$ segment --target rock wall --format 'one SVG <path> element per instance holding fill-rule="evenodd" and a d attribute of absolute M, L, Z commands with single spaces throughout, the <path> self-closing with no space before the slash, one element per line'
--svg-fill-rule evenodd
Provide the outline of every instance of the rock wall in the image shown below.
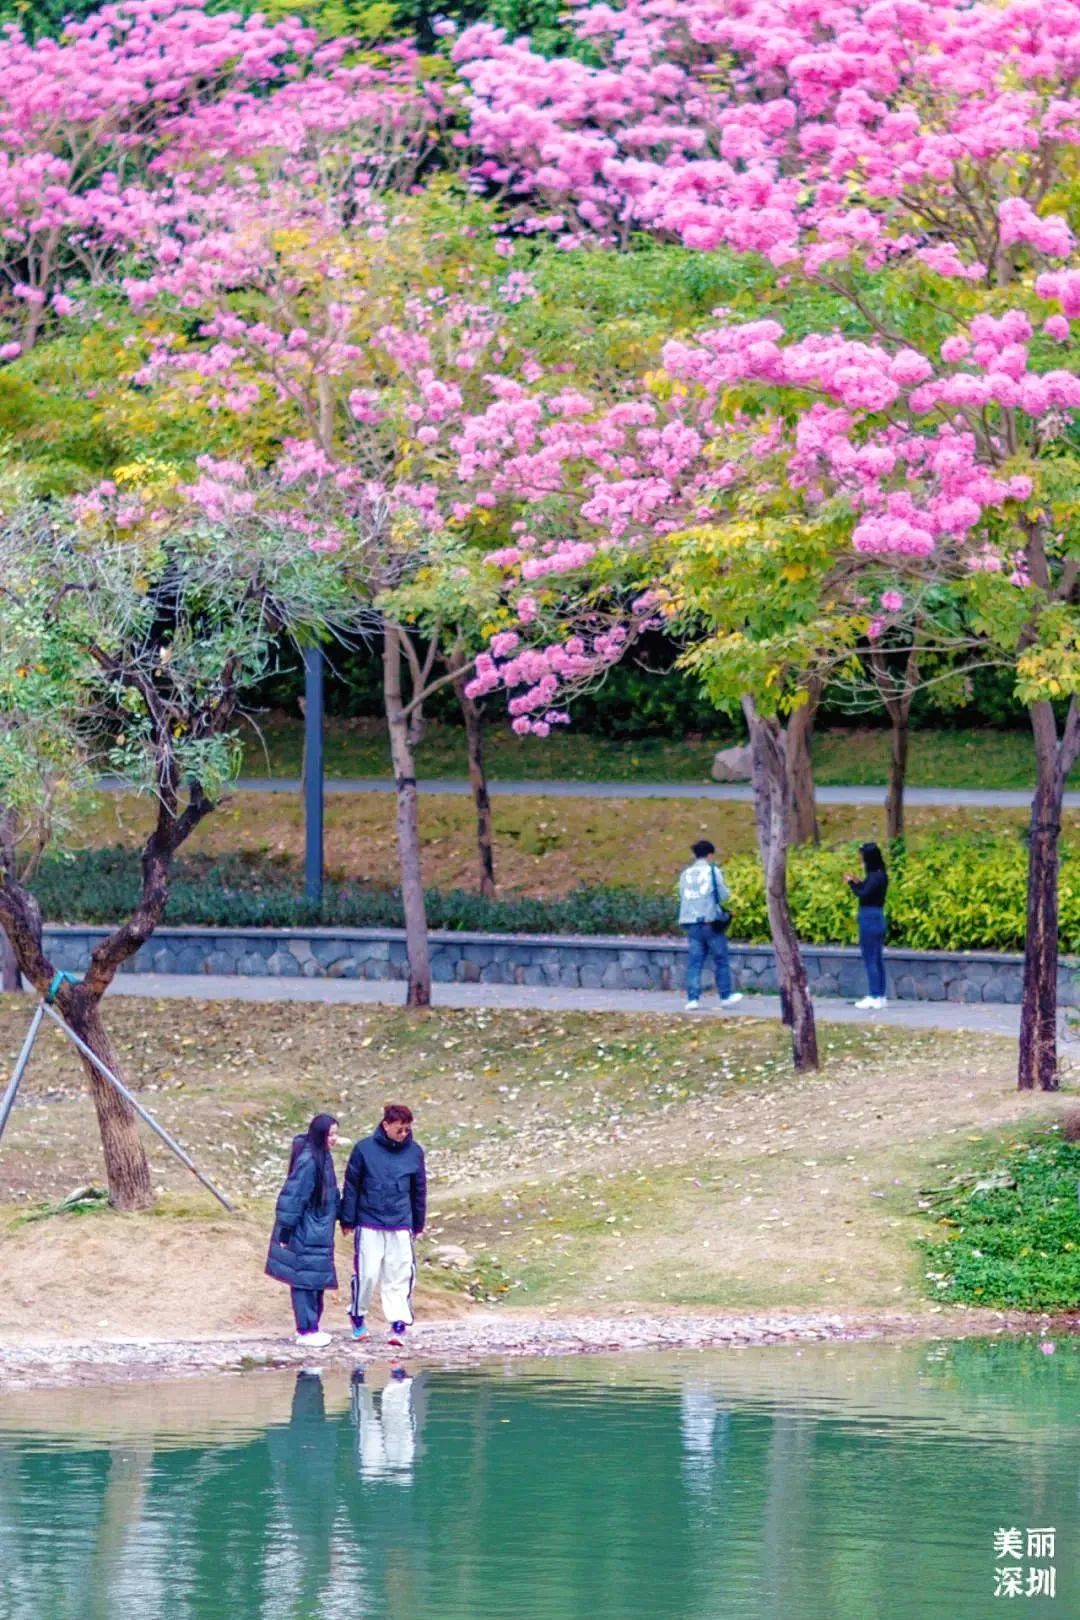
<path fill-rule="evenodd" d="M 682 990 L 686 980 L 686 943 L 680 938 L 537 936 L 436 932 L 431 935 L 432 969 L 435 982 L 476 982 L 632 990 Z M 125 968 L 125 972 L 402 979 L 407 975 L 404 936 L 401 930 L 162 928 Z M 889 996 L 899 1000 L 1017 1003 L 1021 1000 L 1022 958 L 1017 954 L 885 951 Z M 806 946 L 804 958 L 812 991 L 821 996 L 857 997 L 866 991 L 860 953 L 854 948 Z M 104 929 L 73 925 L 46 927 L 45 947 L 59 969 L 81 972 Z M 768 946 L 731 945 L 734 982 L 742 990 L 768 992 L 776 989 L 773 953 Z M 1059 996 L 1063 1006 L 1079 1003 L 1076 966 L 1066 961 L 1059 972 Z"/>

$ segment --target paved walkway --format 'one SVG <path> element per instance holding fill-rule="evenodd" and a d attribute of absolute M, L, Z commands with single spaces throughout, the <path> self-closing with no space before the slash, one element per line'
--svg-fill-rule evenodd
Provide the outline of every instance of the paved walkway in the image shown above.
<path fill-rule="evenodd" d="M 725 1016 L 779 1019 L 779 1002 L 777 997 L 750 995 L 732 1009 L 722 1009 L 707 995 L 699 1014 L 684 1013 L 684 995 L 667 992 L 588 990 L 551 987 L 442 983 L 433 986 L 434 1005 L 443 1007 L 565 1011 L 600 1011 L 678 1015 L 689 1018 Z M 183 975 L 142 973 L 118 975 L 109 993 L 155 998 L 185 998 L 255 1002 L 291 1001 L 402 1005 L 405 993 L 403 982 L 242 976 Z M 849 1002 L 823 998 L 814 1002 L 822 1022 L 865 1023 L 904 1028 L 970 1032 L 1016 1038 L 1019 1030 L 1019 1007 L 996 1004 L 965 1005 L 945 1002 L 895 1002 L 883 1012 L 859 1012 Z"/>
<path fill-rule="evenodd" d="M 492 797 L 518 797 L 522 796 L 633 799 L 657 798 L 751 802 L 753 793 L 749 784 L 717 784 L 628 782 L 546 781 L 495 781 L 488 783 Z M 905 801 L 909 807 L 974 808 L 1030 808 L 1032 791 L 929 788 L 906 788 Z M 818 786 L 815 793 L 818 804 L 876 807 L 885 805 L 886 788 L 874 786 Z M 385 793 L 394 789 L 390 778 L 344 778 L 326 780 L 326 794 Z M 298 778 L 241 778 L 236 785 L 237 791 L 300 794 L 302 784 Z M 417 785 L 422 795 L 463 796 L 471 792 L 467 779 L 421 779 Z M 1080 809 L 1080 791 L 1065 793 L 1065 808 Z M 99 785 L 114 789 L 121 784 L 105 780 Z"/>

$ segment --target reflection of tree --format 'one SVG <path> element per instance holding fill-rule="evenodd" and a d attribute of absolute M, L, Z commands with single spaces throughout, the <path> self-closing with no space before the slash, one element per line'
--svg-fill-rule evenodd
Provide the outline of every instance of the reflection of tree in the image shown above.
<path fill-rule="evenodd" d="M 304 1618 L 319 1613 L 331 1573 L 333 1528 L 337 1502 L 337 1425 L 327 1422 L 321 1377 L 302 1372 L 297 1377 L 289 1423 L 270 1431 L 267 1438 L 278 1516 L 287 1526 L 284 1548 L 279 1543 L 275 1555 L 276 1612 Z M 288 1594 L 285 1607 L 279 1607 L 284 1591 Z"/>
<path fill-rule="evenodd" d="M 125 1608 L 121 1591 L 125 1585 L 125 1557 L 134 1544 L 136 1530 L 143 1513 L 154 1450 L 152 1442 L 142 1440 L 135 1445 L 110 1446 L 110 1457 L 100 1518 L 90 1566 L 88 1620 L 111 1620 Z M 151 1597 L 144 1581 L 155 1573 L 151 1570 L 139 1571 L 138 1594 L 144 1603 Z M 163 1578 L 163 1571 L 157 1570 L 158 1579 Z"/>
<path fill-rule="evenodd" d="M 778 1614 L 798 1613 L 805 1596 L 807 1557 L 813 1545 L 811 1519 L 811 1480 L 816 1421 L 791 1415 L 782 1408 L 774 1412 L 765 1466 L 765 1492 L 761 1544 L 761 1565 L 764 1594 L 771 1612 Z"/>
<path fill-rule="evenodd" d="M 715 1492 L 721 1485 L 727 1446 L 730 1414 L 721 1408 L 716 1396 L 708 1386 L 691 1382 L 683 1386 L 680 1398 L 680 1422 L 683 1458 L 683 1475 L 690 1493 L 699 1496 Z"/>
<path fill-rule="evenodd" d="M 20 1469 L 18 1451 L 5 1443 L 0 1448 L 0 1614 L 19 1620 L 21 1600 L 25 1593 L 27 1583 L 19 1502 Z"/>

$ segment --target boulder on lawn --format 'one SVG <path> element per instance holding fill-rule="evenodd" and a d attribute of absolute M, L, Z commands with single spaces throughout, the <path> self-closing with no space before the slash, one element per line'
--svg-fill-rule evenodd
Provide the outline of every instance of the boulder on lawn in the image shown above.
<path fill-rule="evenodd" d="M 713 779 L 719 782 L 749 781 L 751 777 L 751 753 L 749 745 L 740 745 L 720 750 L 715 754 L 711 774 Z"/>
<path fill-rule="evenodd" d="M 450 1243 L 434 1245 L 433 1258 L 435 1263 L 451 1269 L 462 1269 L 470 1267 L 473 1263 L 471 1256 L 464 1247 Z"/>

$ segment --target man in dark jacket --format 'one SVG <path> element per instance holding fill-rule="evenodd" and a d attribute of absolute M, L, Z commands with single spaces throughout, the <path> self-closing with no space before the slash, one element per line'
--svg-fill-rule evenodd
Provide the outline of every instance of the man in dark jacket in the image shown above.
<path fill-rule="evenodd" d="M 385 1108 L 381 1123 L 371 1135 L 355 1144 L 346 1169 L 340 1219 L 343 1231 L 355 1233 L 350 1312 L 354 1340 L 366 1338 L 365 1316 L 378 1282 L 384 1314 L 391 1325 L 390 1344 L 402 1345 L 406 1329 L 413 1321 L 411 1298 L 415 1277 L 414 1238 L 423 1231 L 426 1212 L 426 1177 L 424 1152 L 412 1135 L 413 1114 L 407 1106 L 393 1103 Z"/>

